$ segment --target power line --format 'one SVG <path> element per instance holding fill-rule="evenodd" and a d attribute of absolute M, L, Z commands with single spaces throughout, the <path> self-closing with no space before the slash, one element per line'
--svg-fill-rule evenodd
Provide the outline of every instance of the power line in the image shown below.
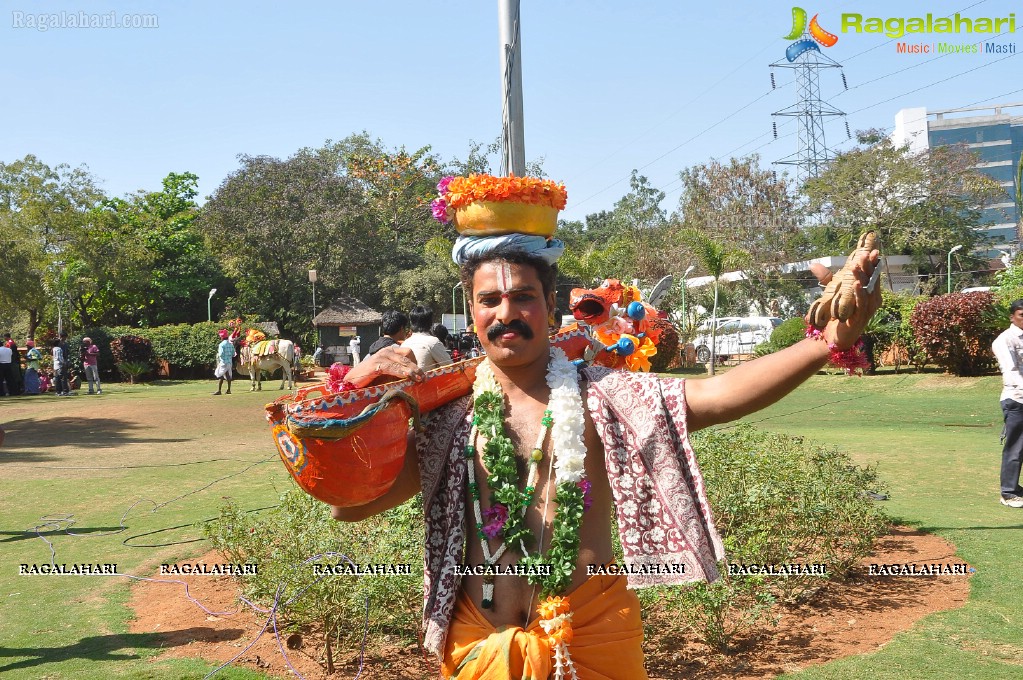
<path fill-rule="evenodd" d="M 669 155 L 680 148 L 693 141 L 707 132 L 725 122 L 762 99 L 770 95 L 773 91 L 769 90 L 755 99 L 723 118 L 699 132 L 651 161 L 636 169 L 638 171 L 646 168 Z M 572 205 L 572 207 L 576 207 L 592 199 L 623 181 L 631 178 L 631 172 L 629 176 L 619 179 L 586 198 Z"/>

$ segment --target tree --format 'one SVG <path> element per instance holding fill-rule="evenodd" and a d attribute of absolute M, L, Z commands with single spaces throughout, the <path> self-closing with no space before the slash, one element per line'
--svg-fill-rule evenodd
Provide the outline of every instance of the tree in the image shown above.
<path fill-rule="evenodd" d="M 408 310 L 411 301 L 421 302 L 428 305 L 436 312 L 442 312 L 450 306 L 452 297 L 450 293 L 459 280 L 459 270 L 451 259 L 452 243 L 443 237 L 434 237 L 424 246 L 424 263 L 415 268 L 398 274 L 387 275 L 380 281 L 383 294 L 382 303 L 391 308 Z"/>
<path fill-rule="evenodd" d="M 72 244 L 79 237 L 92 209 L 103 197 L 93 177 L 85 166 L 74 168 L 64 164 L 51 168 L 31 154 L 24 158 L 9 164 L 0 163 L 0 230 L 9 237 L 0 249 L 0 258 L 7 280 L 0 288 L 0 303 L 28 314 L 30 337 L 34 335 L 48 309 L 55 311 L 58 283 L 63 270 L 76 259 Z"/>
<path fill-rule="evenodd" d="M 228 176 L 199 214 L 199 222 L 211 247 L 238 284 L 232 306 L 278 321 L 291 335 L 301 335 L 309 327 L 309 286 L 306 269 L 318 270 L 317 289 L 325 301 L 342 294 L 357 297 L 373 307 L 383 302 L 382 280 L 423 266 L 427 242 L 434 238 L 454 238 L 453 227 L 433 221 L 427 204 L 435 196 L 440 164 L 425 148 L 411 153 L 403 149 L 390 151 L 364 134 L 329 143 L 318 149 L 303 149 L 287 159 L 242 156 L 240 169 Z"/>
<path fill-rule="evenodd" d="M 727 267 L 738 267 L 748 263 L 748 254 L 741 250 L 713 240 L 700 230 L 690 228 L 683 230 L 681 236 L 692 249 L 696 257 L 708 274 L 713 277 L 713 287 L 714 295 L 711 319 L 711 351 L 708 371 L 710 375 L 715 375 L 716 353 L 716 334 L 719 279 Z"/>
<path fill-rule="evenodd" d="M 288 331 L 299 335 L 310 325 L 307 269 L 319 270 L 318 286 L 328 300 L 331 295 L 351 286 L 368 287 L 374 280 L 367 269 L 380 265 L 386 248 L 372 246 L 376 228 L 367 220 L 362 195 L 354 180 L 340 174 L 337 155 L 329 149 L 303 149 L 287 160 L 263 156 L 241 156 L 241 168 L 228 176 L 201 210 L 197 219 L 209 248 L 236 283 L 237 292 L 228 305 L 278 322 Z"/>
<path fill-rule="evenodd" d="M 878 130 L 857 133 L 860 147 L 839 155 L 819 177 L 807 181 L 802 189 L 809 200 L 809 210 L 823 215 L 826 223 L 815 230 L 817 242 L 831 251 L 845 252 L 854 244 L 860 233 L 869 229 L 877 229 L 885 254 L 909 254 L 920 268 L 939 272 L 945 265 L 944 255 L 952 246 L 962 244 L 966 254 L 982 244 L 983 237 L 975 228 L 979 221 L 980 207 L 1004 197 L 1004 189 L 994 180 L 974 169 L 977 157 L 963 145 L 938 147 L 920 154 L 912 154 L 906 146 L 898 147 Z"/>
<path fill-rule="evenodd" d="M 611 243 L 602 248 L 593 243 L 586 245 L 583 250 L 574 252 L 567 250 L 558 263 L 559 272 L 564 279 L 578 283 L 587 288 L 595 287 L 606 278 L 626 278 L 629 270 L 625 268 L 632 257 L 631 246 L 627 241 L 619 240 Z"/>
<path fill-rule="evenodd" d="M 798 209 L 784 179 L 776 180 L 771 172 L 761 169 L 759 156 L 752 155 L 738 159 L 733 158 L 725 165 L 715 160 L 680 171 L 682 191 L 673 221 L 684 228 L 699 231 L 713 241 L 731 244 L 736 249 L 746 253 L 743 287 L 751 300 L 766 314 L 771 312 L 774 301 L 785 296 L 802 298 L 802 288 L 782 276 L 777 266 L 798 259 L 805 254 L 805 241 L 798 220 Z"/>
<path fill-rule="evenodd" d="M 202 234 L 195 223 L 198 207 L 194 200 L 197 193 L 198 176 L 187 173 L 169 173 L 162 182 L 162 190 L 153 192 L 140 191 L 128 197 L 108 199 L 96 209 L 85 240 L 78 247 L 89 262 L 96 263 L 86 279 L 93 285 L 79 285 L 75 302 L 82 318 L 91 318 L 109 325 L 120 324 L 147 326 L 201 321 L 206 317 L 206 291 L 214 286 L 223 291 L 229 287 L 217 261 L 205 246 Z"/>

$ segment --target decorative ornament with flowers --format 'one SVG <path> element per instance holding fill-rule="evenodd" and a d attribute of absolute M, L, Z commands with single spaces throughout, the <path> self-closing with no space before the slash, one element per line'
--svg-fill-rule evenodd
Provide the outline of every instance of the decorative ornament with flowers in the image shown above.
<path fill-rule="evenodd" d="M 499 177 L 483 174 L 472 174 L 464 177 L 445 177 L 436 185 L 440 196 L 430 203 L 433 216 L 442 223 L 457 222 L 457 212 L 477 204 L 518 204 L 552 209 L 556 212 L 564 209 L 567 202 L 567 192 L 564 185 L 550 180 L 517 176 Z"/>

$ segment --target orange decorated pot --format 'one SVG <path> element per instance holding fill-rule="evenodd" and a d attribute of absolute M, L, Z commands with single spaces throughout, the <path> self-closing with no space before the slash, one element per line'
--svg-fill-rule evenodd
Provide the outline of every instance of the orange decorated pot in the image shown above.
<path fill-rule="evenodd" d="M 428 371 L 423 382 L 398 381 L 332 394 L 325 384 L 318 384 L 281 397 L 266 406 L 267 416 L 280 457 L 299 486 L 312 496 L 326 503 L 343 507 L 364 505 L 384 495 L 395 482 L 404 465 L 410 419 L 417 420 L 420 415 L 471 393 L 476 368 L 484 358 L 475 358 Z M 590 340 L 582 330 L 574 329 L 555 336 L 553 342 L 572 359 L 581 357 Z"/>
<path fill-rule="evenodd" d="M 558 209 L 549 206 L 510 202 L 477 201 L 455 211 L 455 226 L 460 235 L 473 236 L 488 236 L 519 233 L 549 238 L 554 234 L 557 224 Z"/>

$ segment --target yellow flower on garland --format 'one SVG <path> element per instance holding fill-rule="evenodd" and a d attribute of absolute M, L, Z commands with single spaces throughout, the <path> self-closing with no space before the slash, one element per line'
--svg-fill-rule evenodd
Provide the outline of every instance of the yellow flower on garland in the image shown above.
<path fill-rule="evenodd" d="M 569 597 L 549 596 L 538 604 L 537 611 L 541 618 L 546 619 L 552 619 L 559 615 L 568 613 L 570 609 Z"/>

